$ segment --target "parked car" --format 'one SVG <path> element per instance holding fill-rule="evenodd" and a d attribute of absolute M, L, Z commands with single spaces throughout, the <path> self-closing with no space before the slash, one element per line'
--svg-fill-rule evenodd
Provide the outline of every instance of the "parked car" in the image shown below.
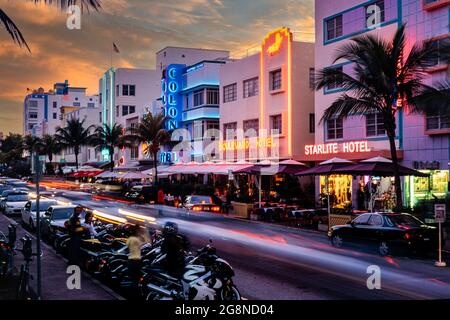
<path fill-rule="evenodd" d="M 156 201 L 157 195 L 157 190 L 154 186 L 150 186 L 150 185 L 145 186 L 139 185 L 141 186 L 133 186 L 129 191 L 125 193 L 125 198 L 128 200 L 133 201 L 137 203 L 147 203 L 152 201 Z"/>
<path fill-rule="evenodd" d="M 0 184 L 0 198 L 2 194 L 2 193 L 7 190 L 11 190 L 13 189 L 12 186 L 4 184 Z"/>
<path fill-rule="evenodd" d="M 33 230 L 36 228 L 36 208 L 37 210 L 36 204 L 36 200 L 32 200 L 27 202 L 22 210 L 22 224 L 27 226 Z M 44 214 L 50 206 L 54 206 L 58 204 L 56 200 L 40 200 L 39 206 L 41 219 L 45 216 Z"/>
<path fill-rule="evenodd" d="M 51 243 L 55 238 L 56 232 L 65 232 L 65 222 L 70 219 L 73 214 L 76 207 L 75 205 L 51 205 L 44 214 L 43 219 L 41 222 L 41 232 L 42 238 L 50 242 Z M 84 220 L 84 216 L 80 216 L 80 220 Z"/>
<path fill-rule="evenodd" d="M 22 209 L 28 201 L 29 197 L 28 193 L 22 192 L 14 192 L 16 193 L 11 193 L 7 195 L 5 199 L 2 202 L 3 213 L 6 215 L 10 215 L 21 214 L 22 210 Z"/>
<path fill-rule="evenodd" d="M 196 211 L 201 211 L 220 212 L 220 206 L 215 204 L 211 196 L 193 195 L 189 196 L 187 196 L 185 201 L 183 205 L 181 205 L 185 208 L 189 210 Z"/>
<path fill-rule="evenodd" d="M 412 215 L 404 213 L 367 213 L 359 216 L 347 224 L 332 227 L 328 234 L 331 243 L 336 247 L 340 247 L 345 243 L 359 243 L 371 245 L 375 245 L 380 255 L 383 256 L 390 255 L 396 249 L 407 249 L 409 252 L 414 251 L 427 252 L 434 251 L 438 245 L 438 231 L 436 227 L 429 226 Z"/>

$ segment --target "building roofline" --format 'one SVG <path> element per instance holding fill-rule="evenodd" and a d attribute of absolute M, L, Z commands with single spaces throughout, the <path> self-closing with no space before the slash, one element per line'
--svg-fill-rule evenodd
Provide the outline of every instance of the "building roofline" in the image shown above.
<path fill-rule="evenodd" d="M 191 47 L 173 46 L 167 46 L 156 52 L 156 54 L 158 54 L 163 51 L 170 48 L 175 49 L 182 49 L 197 50 L 208 51 L 221 52 L 225 52 L 230 53 L 230 51 L 226 50 L 213 49 L 197 48 Z"/>

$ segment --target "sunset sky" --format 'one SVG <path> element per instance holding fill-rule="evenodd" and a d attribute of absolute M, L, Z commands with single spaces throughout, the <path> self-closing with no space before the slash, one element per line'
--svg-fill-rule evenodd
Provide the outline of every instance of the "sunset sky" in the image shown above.
<path fill-rule="evenodd" d="M 102 11 L 83 15 L 82 19 L 81 30 L 69 30 L 66 26 L 67 15 L 54 6 L 35 5 L 33 2 L 23 1 L 0 0 L 0 6 L 16 23 L 21 30 L 29 45 L 32 53 L 14 44 L 5 30 L 0 24 L 0 133 L 17 132 L 22 134 L 22 116 L 23 102 L 27 88 L 38 88 L 51 89 L 54 82 L 62 82 L 67 79 L 72 86 L 88 87 L 88 94 L 98 94 L 98 80 L 110 64 L 110 55 L 112 42 L 116 43 L 122 53 L 114 55 L 114 67 L 155 68 L 155 52 L 166 46 L 182 46 L 229 50 L 237 56 L 249 49 L 258 46 L 265 34 L 274 29 L 283 26 L 290 27 L 296 34 L 296 38 L 310 41 L 314 40 L 314 15 L 313 0 L 157 0 L 102 0 Z"/>

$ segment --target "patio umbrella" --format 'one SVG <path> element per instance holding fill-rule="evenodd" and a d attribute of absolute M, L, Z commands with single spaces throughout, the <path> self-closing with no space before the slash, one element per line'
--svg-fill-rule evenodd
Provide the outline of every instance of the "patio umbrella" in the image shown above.
<path fill-rule="evenodd" d="M 144 179 L 148 179 L 149 177 L 149 175 L 146 175 L 140 172 L 127 172 L 125 173 L 120 175 L 120 178 L 124 179 L 133 180 Z"/>
<path fill-rule="evenodd" d="M 336 174 L 336 170 L 342 168 L 344 168 L 352 164 L 352 162 L 344 159 L 338 158 L 332 158 L 332 159 L 325 161 L 321 163 L 317 166 L 307 170 L 305 170 L 295 175 L 300 176 L 313 176 L 322 175 L 326 176 Z"/>
<path fill-rule="evenodd" d="M 394 165 L 392 161 L 388 159 L 381 157 L 374 158 L 362 161 L 360 163 L 349 166 L 343 167 L 336 169 L 336 173 L 344 174 L 366 176 L 371 176 L 390 177 L 394 175 Z M 399 165 L 399 172 L 400 176 L 410 176 L 427 177 L 430 175 L 407 167 Z"/>
<path fill-rule="evenodd" d="M 108 171 L 104 171 L 106 172 L 101 173 L 95 177 L 98 178 L 105 178 L 103 179 L 112 178 L 116 178 L 120 177 L 120 174 L 115 172 Z"/>

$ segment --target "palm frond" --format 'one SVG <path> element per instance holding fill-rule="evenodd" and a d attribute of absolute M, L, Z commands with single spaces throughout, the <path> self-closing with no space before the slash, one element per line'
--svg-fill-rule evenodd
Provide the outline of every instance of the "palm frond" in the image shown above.
<path fill-rule="evenodd" d="M 25 46 L 30 53 L 31 53 L 31 51 L 27 43 L 20 30 L 11 18 L 1 9 L 0 10 L 0 22 L 4 27 L 6 30 L 10 35 L 14 42 L 18 44 L 20 47 Z"/>

